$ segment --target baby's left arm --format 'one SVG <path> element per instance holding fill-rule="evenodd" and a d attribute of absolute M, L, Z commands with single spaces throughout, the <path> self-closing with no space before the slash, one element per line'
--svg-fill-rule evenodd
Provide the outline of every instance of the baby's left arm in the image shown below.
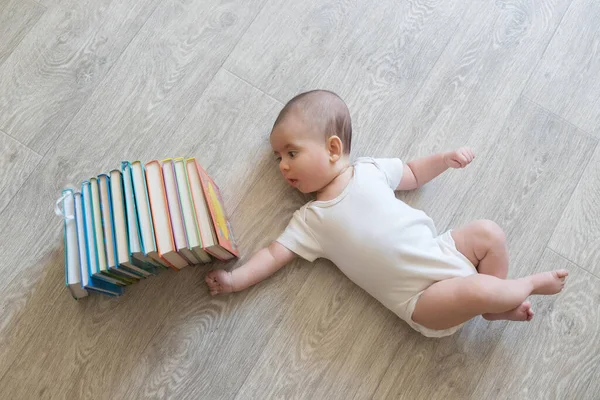
<path fill-rule="evenodd" d="M 395 190 L 410 190 L 418 188 L 430 181 L 445 171 L 449 168 L 465 168 L 475 157 L 473 151 L 467 147 L 463 147 L 453 151 L 439 153 L 411 161 L 404 165 L 403 174 L 399 185 Z"/>

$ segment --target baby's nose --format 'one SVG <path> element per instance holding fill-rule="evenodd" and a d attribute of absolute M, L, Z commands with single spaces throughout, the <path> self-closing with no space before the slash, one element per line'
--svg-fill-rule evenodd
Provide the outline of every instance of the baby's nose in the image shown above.
<path fill-rule="evenodd" d="M 285 162 L 281 161 L 279 167 L 280 165 L 280 169 L 283 173 L 283 171 L 288 171 L 289 169 L 289 165 Z"/>

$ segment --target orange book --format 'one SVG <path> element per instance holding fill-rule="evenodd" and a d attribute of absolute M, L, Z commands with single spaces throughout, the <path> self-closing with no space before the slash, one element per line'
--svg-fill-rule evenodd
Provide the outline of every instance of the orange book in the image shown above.
<path fill-rule="evenodd" d="M 186 165 L 189 175 L 193 201 L 197 216 L 203 243 L 205 250 L 220 260 L 225 261 L 240 256 L 232 232 L 230 224 L 224 210 L 221 195 L 218 187 L 202 167 L 198 163 L 195 158 L 190 158 L 186 160 Z"/>
<path fill-rule="evenodd" d="M 148 189 L 148 194 L 154 227 L 154 232 L 159 256 L 167 261 L 176 270 L 183 268 L 189 264 L 187 260 L 180 255 L 177 251 L 174 242 L 166 192 L 161 165 L 156 159 L 146 163 L 146 177 Z"/>

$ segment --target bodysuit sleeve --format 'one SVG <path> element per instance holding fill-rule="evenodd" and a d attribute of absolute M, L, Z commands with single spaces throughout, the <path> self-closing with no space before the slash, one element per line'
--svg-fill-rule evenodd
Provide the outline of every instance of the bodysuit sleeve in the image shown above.
<path fill-rule="evenodd" d="M 294 213 L 288 225 L 284 231 L 276 241 L 301 257 L 311 262 L 320 257 L 322 257 L 322 249 L 313 234 L 310 228 L 305 222 L 304 213 L 305 209 L 303 208 Z"/>
<path fill-rule="evenodd" d="M 402 178 L 404 167 L 403 162 L 398 158 L 380 158 L 378 159 L 373 159 L 374 164 L 383 172 L 387 179 L 387 181 L 390 187 L 395 190 L 398 186 Z"/>

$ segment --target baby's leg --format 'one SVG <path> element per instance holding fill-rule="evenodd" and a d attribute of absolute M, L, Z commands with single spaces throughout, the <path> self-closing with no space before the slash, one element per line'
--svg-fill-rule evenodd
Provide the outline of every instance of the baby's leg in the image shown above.
<path fill-rule="evenodd" d="M 457 229 L 451 231 L 457 250 L 466 256 L 473 264 L 477 269 L 479 273 L 495 276 L 502 279 L 506 279 L 508 271 L 508 253 L 505 234 L 502 229 L 497 224 L 492 221 L 486 220 L 477 220 Z"/>
<path fill-rule="evenodd" d="M 425 290 L 419 298 L 412 316 L 413 321 L 430 329 L 439 330 L 447 329 L 461 324 L 479 315 L 489 313 L 499 314 L 507 312 L 516 308 L 523 303 L 530 294 L 555 294 L 561 291 L 564 286 L 565 279 L 568 274 L 567 270 L 559 270 L 532 275 L 524 278 L 507 280 L 484 274 L 477 274 L 466 277 L 454 278 L 437 282 Z"/>
<path fill-rule="evenodd" d="M 477 269 L 479 273 L 495 276 L 502 279 L 506 279 L 508 271 L 508 252 L 505 234 L 500 226 L 492 221 L 488 220 L 477 220 L 452 231 L 452 235 L 458 251 L 465 255 L 473 264 Z M 482 315 L 484 319 L 491 320 L 507 319 L 514 320 L 531 320 L 534 315 L 530 302 L 525 301 L 513 309 L 499 314 L 491 313 L 487 313 Z"/>

